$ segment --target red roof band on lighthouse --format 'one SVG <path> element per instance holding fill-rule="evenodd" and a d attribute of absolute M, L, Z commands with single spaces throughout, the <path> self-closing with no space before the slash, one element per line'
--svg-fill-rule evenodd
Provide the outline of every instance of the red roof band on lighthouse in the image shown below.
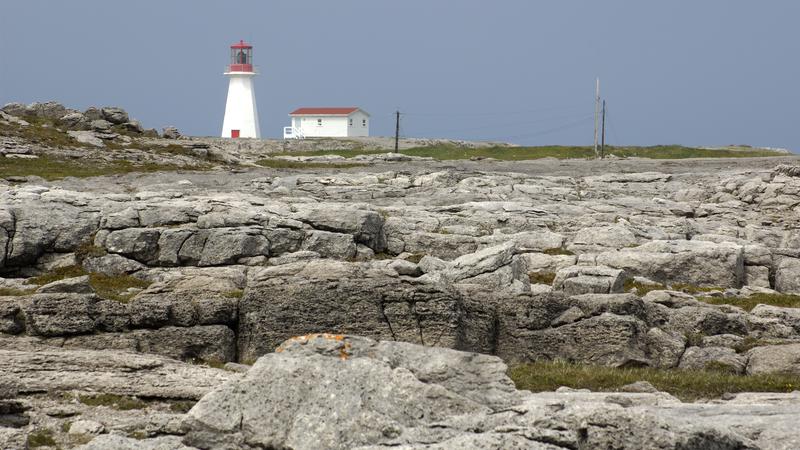
<path fill-rule="evenodd" d="M 253 72 L 253 65 L 252 61 L 253 55 L 253 46 L 241 40 L 239 41 L 241 42 L 231 45 L 231 55 L 230 64 L 228 67 L 228 72 Z"/>

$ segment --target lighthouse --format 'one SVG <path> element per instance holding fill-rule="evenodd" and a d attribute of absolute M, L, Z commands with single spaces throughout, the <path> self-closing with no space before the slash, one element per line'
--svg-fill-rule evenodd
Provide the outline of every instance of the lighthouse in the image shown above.
<path fill-rule="evenodd" d="M 253 64 L 253 46 L 243 41 L 230 46 L 230 62 L 225 73 L 229 78 L 229 85 L 221 137 L 226 138 L 260 138 L 260 129 L 253 82 L 253 78 L 256 74 Z"/>

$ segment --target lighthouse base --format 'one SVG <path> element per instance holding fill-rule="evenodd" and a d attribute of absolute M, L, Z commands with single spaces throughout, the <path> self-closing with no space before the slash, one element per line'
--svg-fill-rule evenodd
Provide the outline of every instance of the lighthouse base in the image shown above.
<path fill-rule="evenodd" d="M 230 72 L 226 74 L 230 79 L 221 137 L 226 138 L 261 138 L 258 114 L 252 80 L 256 73 L 250 72 Z"/>

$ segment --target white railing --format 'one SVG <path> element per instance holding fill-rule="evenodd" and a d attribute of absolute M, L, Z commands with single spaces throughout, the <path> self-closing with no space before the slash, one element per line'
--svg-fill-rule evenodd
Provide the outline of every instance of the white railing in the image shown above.
<path fill-rule="evenodd" d="M 303 133 L 300 129 L 290 126 L 284 128 L 283 135 L 285 139 L 304 139 L 305 137 Z"/>

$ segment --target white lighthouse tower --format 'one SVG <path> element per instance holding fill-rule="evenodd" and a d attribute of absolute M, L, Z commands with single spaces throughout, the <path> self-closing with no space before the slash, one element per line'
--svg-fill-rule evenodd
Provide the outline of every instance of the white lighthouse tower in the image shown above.
<path fill-rule="evenodd" d="M 253 46 L 242 41 L 231 46 L 230 62 L 225 73 L 230 79 L 221 137 L 226 138 L 260 138 L 260 129 L 253 83 L 253 78 L 256 74 L 253 64 Z"/>

